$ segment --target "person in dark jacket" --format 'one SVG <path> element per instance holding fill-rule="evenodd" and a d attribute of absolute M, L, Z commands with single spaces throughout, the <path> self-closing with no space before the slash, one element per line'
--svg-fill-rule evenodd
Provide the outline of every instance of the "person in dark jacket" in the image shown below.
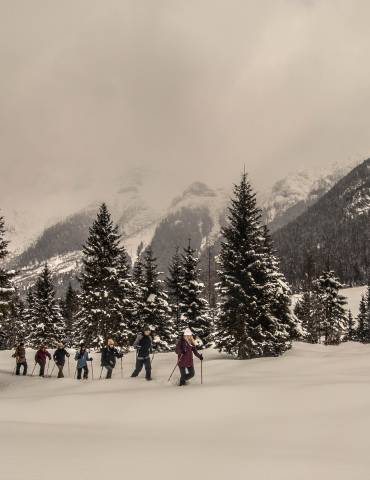
<path fill-rule="evenodd" d="M 45 345 L 42 345 L 36 353 L 35 356 L 35 361 L 38 365 L 39 363 L 40 369 L 39 376 L 44 377 L 46 361 L 48 357 L 49 361 L 51 359 L 51 355 L 50 354 L 47 350 Z"/>
<path fill-rule="evenodd" d="M 64 378 L 63 370 L 65 363 L 65 357 L 69 358 L 71 356 L 70 355 L 66 350 L 63 344 L 59 343 L 53 355 L 53 359 L 58 369 L 58 378 Z"/>
<path fill-rule="evenodd" d="M 124 354 L 119 352 L 115 347 L 114 341 L 111 339 L 109 339 L 106 346 L 102 348 L 101 355 L 101 366 L 107 369 L 106 379 L 111 379 L 113 370 L 116 364 L 116 358 L 122 358 Z"/>
<path fill-rule="evenodd" d="M 195 374 L 193 354 L 197 356 L 203 362 L 203 357 L 197 350 L 194 338 L 191 331 L 188 327 L 184 332 L 176 346 L 176 352 L 178 356 L 178 365 L 180 372 L 181 376 L 180 381 L 180 386 L 186 385 L 187 381 L 194 377 Z"/>
<path fill-rule="evenodd" d="M 150 355 L 153 351 L 153 344 L 151 334 L 151 330 L 149 326 L 145 326 L 142 332 L 137 337 L 133 345 L 133 346 L 137 351 L 136 361 L 136 365 L 135 369 L 130 377 L 137 377 L 140 373 L 144 365 L 145 366 L 146 376 L 146 380 L 148 381 L 152 380 L 151 375 L 151 364 Z"/>
<path fill-rule="evenodd" d="M 21 341 L 18 346 L 16 348 L 14 354 L 11 356 L 16 359 L 16 375 L 20 375 L 20 370 L 22 366 L 23 368 L 23 376 L 27 375 L 27 369 L 28 367 L 26 359 L 26 352 L 23 341 L 22 343 Z"/>
<path fill-rule="evenodd" d="M 87 380 L 88 378 L 89 371 L 87 362 L 92 362 L 93 360 L 89 355 L 88 351 L 86 349 L 85 345 L 81 344 L 79 352 L 76 352 L 75 359 L 77 362 L 77 379 L 81 381 L 82 370 L 84 371 L 83 378 L 83 379 Z"/>

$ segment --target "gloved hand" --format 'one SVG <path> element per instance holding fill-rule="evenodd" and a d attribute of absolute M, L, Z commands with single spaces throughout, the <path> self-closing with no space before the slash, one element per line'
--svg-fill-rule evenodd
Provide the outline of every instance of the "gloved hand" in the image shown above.
<path fill-rule="evenodd" d="M 202 354 L 200 354 L 199 357 L 202 362 L 204 358 Z"/>
<path fill-rule="evenodd" d="M 91 358 L 88 360 L 91 362 L 94 360 Z"/>

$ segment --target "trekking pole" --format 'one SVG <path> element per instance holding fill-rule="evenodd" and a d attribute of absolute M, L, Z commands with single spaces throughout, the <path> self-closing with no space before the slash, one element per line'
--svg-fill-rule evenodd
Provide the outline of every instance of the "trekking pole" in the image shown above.
<path fill-rule="evenodd" d="M 70 366 L 69 357 L 67 357 L 68 367 L 68 375 L 70 378 Z"/>
<path fill-rule="evenodd" d="M 121 357 L 120 361 L 121 359 L 121 379 L 123 379 L 123 357 Z"/>
<path fill-rule="evenodd" d="M 178 366 L 179 362 L 180 362 L 183 355 L 183 353 L 178 360 L 168 380 L 169 383 L 175 371 Z"/>
<path fill-rule="evenodd" d="M 12 372 L 12 375 L 15 375 L 16 370 L 16 366 L 15 366 Z"/>
<path fill-rule="evenodd" d="M 35 362 L 31 375 L 32 377 L 34 374 L 34 373 L 36 366 L 36 362 Z"/>
<path fill-rule="evenodd" d="M 101 367 L 101 371 L 99 379 L 100 381 L 102 378 L 103 368 L 105 367 Z"/>
<path fill-rule="evenodd" d="M 50 377 L 52 377 L 56 364 L 55 365 L 55 361 L 51 372 Z"/>
<path fill-rule="evenodd" d="M 201 384 L 203 384 L 203 360 L 201 360 Z"/>
<path fill-rule="evenodd" d="M 93 361 L 91 361 L 91 365 L 92 375 L 92 382 L 94 379 L 94 372 L 93 365 Z"/>

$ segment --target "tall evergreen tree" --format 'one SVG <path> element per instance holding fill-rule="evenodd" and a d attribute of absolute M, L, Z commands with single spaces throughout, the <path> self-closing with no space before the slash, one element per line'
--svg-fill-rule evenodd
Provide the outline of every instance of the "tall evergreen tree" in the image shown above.
<path fill-rule="evenodd" d="M 181 328 L 181 311 L 180 307 L 181 299 L 181 295 L 183 283 L 183 268 L 179 252 L 179 248 L 177 247 L 168 270 L 169 274 L 166 280 L 172 315 L 172 317 L 176 334 L 179 335 Z"/>
<path fill-rule="evenodd" d="M 280 319 L 274 316 L 272 312 L 275 308 L 272 304 L 271 300 L 273 293 L 270 289 L 271 279 L 266 257 L 265 240 L 260 223 L 260 211 L 256 205 L 256 198 L 248 181 L 246 174 L 243 174 L 240 183 L 234 187 L 234 195 L 228 210 L 227 224 L 222 230 L 221 252 L 219 257 L 220 267 L 219 275 L 220 311 L 215 335 L 216 345 L 221 351 L 225 351 L 236 356 L 241 359 L 270 355 L 279 355 L 291 347 L 289 331 L 285 319 Z"/>
<path fill-rule="evenodd" d="M 133 266 L 132 277 L 133 284 L 132 285 L 131 299 L 132 305 L 132 310 L 131 329 L 133 332 L 137 332 L 144 326 L 143 321 L 143 317 L 144 307 L 146 303 L 147 297 L 145 287 L 145 281 L 142 246 L 139 246 L 136 259 Z"/>
<path fill-rule="evenodd" d="M 322 329 L 325 336 L 325 344 L 330 345 L 336 345 L 340 343 L 342 337 L 346 332 L 346 324 L 347 322 L 345 306 L 347 303 L 346 298 L 339 293 L 339 291 L 342 286 L 332 270 L 325 270 L 322 274 L 314 283 L 320 304 L 321 308 Z"/>
<path fill-rule="evenodd" d="M 32 327 L 28 340 L 29 345 L 35 348 L 40 346 L 40 344 L 45 344 L 50 347 L 54 347 L 60 341 L 64 340 L 64 324 L 59 305 L 55 297 L 55 290 L 51 278 L 50 270 L 49 270 L 47 263 L 37 280 L 33 291 L 32 306 L 32 315 L 31 319 Z"/>
<path fill-rule="evenodd" d="M 356 339 L 356 334 L 355 323 L 351 310 L 348 311 L 347 324 L 347 337 L 346 337 L 348 341 L 355 341 Z"/>
<path fill-rule="evenodd" d="M 73 341 L 74 329 L 75 325 L 80 306 L 78 293 L 72 286 L 70 282 L 66 292 L 65 297 L 61 305 L 61 309 L 64 320 L 65 328 L 65 341 L 68 347 L 73 346 L 74 340 Z"/>
<path fill-rule="evenodd" d="M 153 254 L 151 246 L 149 246 L 144 253 L 143 262 L 143 295 L 144 301 L 141 321 L 142 326 L 146 324 L 153 327 L 160 340 L 158 344 L 162 350 L 169 350 L 174 345 L 175 341 L 174 325 L 171 316 L 171 312 L 168 301 L 168 297 L 163 288 L 163 282 L 160 278 L 160 274 L 157 269 L 156 259 Z"/>
<path fill-rule="evenodd" d="M 125 255 L 124 249 L 120 246 L 121 238 L 118 230 L 118 226 L 114 225 L 106 205 L 102 204 L 95 220 L 89 231 L 89 236 L 83 248 L 83 269 L 80 277 L 81 289 L 81 305 L 76 328 L 76 336 L 79 341 L 84 341 L 90 346 L 99 346 L 111 337 L 123 346 L 128 336 L 128 327 L 125 323 L 123 308 L 123 300 L 120 295 L 122 291 L 121 286 L 122 260 Z"/>
<path fill-rule="evenodd" d="M 370 334 L 369 336 L 370 327 L 369 323 L 368 314 L 367 300 L 366 295 L 362 295 L 359 307 L 359 313 L 357 319 L 357 338 L 360 342 L 367 343 L 369 340 Z"/>
<path fill-rule="evenodd" d="M 5 347 L 9 347 L 10 338 L 8 338 L 10 333 L 9 326 L 10 319 L 9 318 L 12 297 L 15 291 L 12 282 L 13 272 L 8 272 L 3 265 L 3 263 L 8 254 L 8 247 L 9 243 L 5 238 L 5 232 L 6 234 L 4 218 L 0 216 L 0 332 L 2 332 L 2 341 Z"/>
<path fill-rule="evenodd" d="M 182 279 L 180 293 L 180 304 L 181 316 L 180 327 L 182 331 L 188 326 L 198 338 L 206 345 L 209 341 L 211 330 L 208 302 L 201 296 L 204 289 L 204 285 L 200 280 L 200 272 L 198 267 L 199 261 L 195 249 L 191 248 L 190 241 L 188 247 L 184 249 L 182 256 Z"/>

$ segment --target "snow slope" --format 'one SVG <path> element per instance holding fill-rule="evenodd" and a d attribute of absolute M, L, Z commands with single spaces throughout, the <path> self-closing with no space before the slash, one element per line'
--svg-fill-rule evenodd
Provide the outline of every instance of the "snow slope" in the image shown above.
<path fill-rule="evenodd" d="M 94 480 L 103 478 L 168 479 L 202 478 L 242 480 L 256 478 L 262 480 L 367 479 L 370 463 L 368 448 L 368 433 L 370 429 L 370 346 L 350 343 L 335 347 L 297 343 L 284 357 L 244 361 L 231 360 L 211 349 L 205 353 L 204 371 L 205 383 L 201 386 L 198 377 L 189 386 L 182 389 L 166 382 L 175 361 L 174 354 L 159 354 L 154 361 L 154 381 L 148 384 L 143 378 L 135 379 L 128 378 L 134 362 L 133 353 L 124 359 L 124 379 L 116 369 L 113 381 L 78 382 L 69 378 L 62 380 L 11 376 L 8 371 L 13 365 L 9 352 L 0 352 L 0 408 L 1 471 L 3 480 L 36 480 L 77 478 Z M 99 371 L 98 356 L 95 355 L 95 376 Z"/>

